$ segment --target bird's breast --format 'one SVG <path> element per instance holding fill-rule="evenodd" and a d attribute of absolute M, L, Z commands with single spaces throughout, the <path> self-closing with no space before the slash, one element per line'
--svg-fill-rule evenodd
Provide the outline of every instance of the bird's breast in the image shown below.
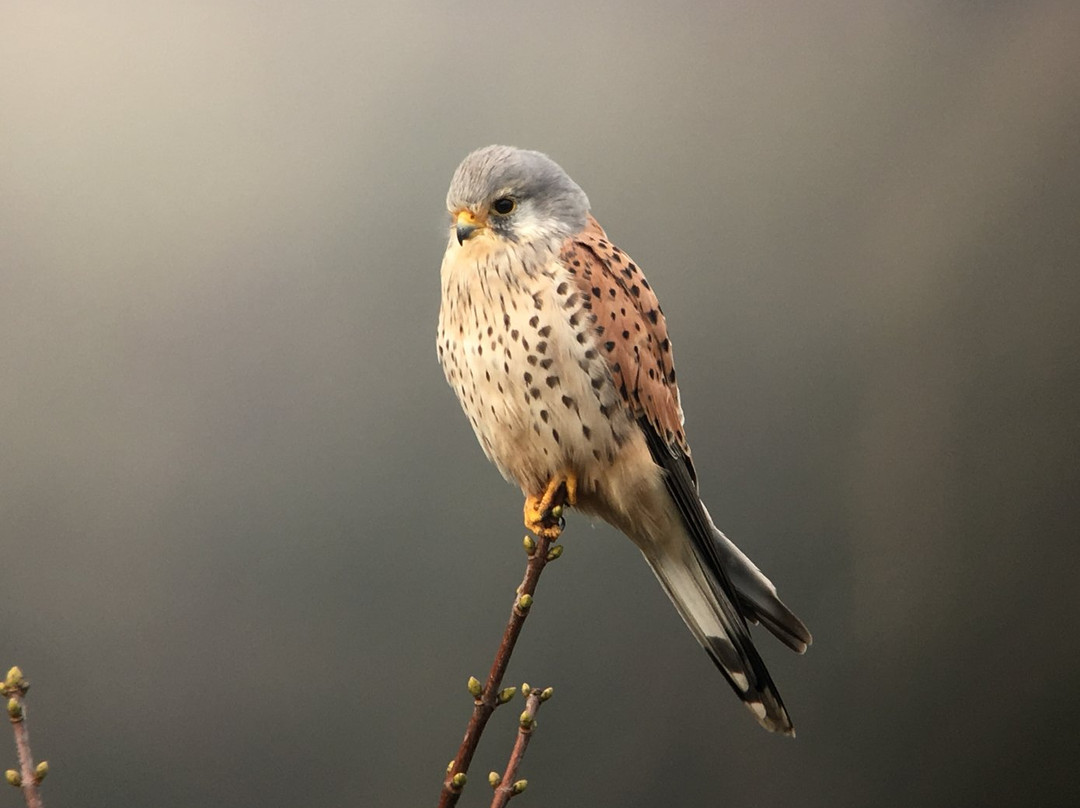
<path fill-rule="evenodd" d="M 595 322 L 585 296 L 555 256 L 511 251 L 477 256 L 451 248 L 444 262 L 437 352 L 448 382 L 454 389 L 484 451 L 506 477 L 531 494 L 541 491 L 552 474 L 574 472 L 586 488 L 602 466 L 610 464 L 628 437 L 632 423 L 621 404 L 611 374 L 596 345 Z"/>

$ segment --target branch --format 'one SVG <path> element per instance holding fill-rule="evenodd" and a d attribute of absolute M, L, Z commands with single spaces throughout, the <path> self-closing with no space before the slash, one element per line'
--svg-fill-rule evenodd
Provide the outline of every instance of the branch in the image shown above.
<path fill-rule="evenodd" d="M 35 766 L 30 748 L 24 700 L 30 684 L 23 677 L 21 670 L 17 667 L 12 667 L 0 688 L 0 693 L 8 698 L 7 709 L 10 721 L 13 726 L 19 762 L 20 770 L 6 770 L 6 780 L 12 786 L 21 787 L 28 808 L 43 808 L 43 802 L 37 788 L 48 772 L 48 764 L 45 760 Z"/>
<path fill-rule="evenodd" d="M 527 785 L 527 780 L 515 780 L 518 768 L 523 758 L 531 736 L 536 727 L 536 715 L 542 702 L 550 698 L 553 692 L 553 688 L 539 689 L 530 689 L 529 684 L 522 684 L 522 690 L 526 698 L 526 708 L 520 717 L 517 738 L 505 771 L 501 777 L 494 771 L 489 776 L 489 782 L 496 791 L 490 808 L 504 808 L 512 797 L 524 791 Z"/>
<path fill-rule="evenodd" d="M 563 486 L 557 494 L 549 512 L 550 518 L 546 524 L 557 529 L 551 537 L 540 536 L 536 539 L 526 536 L 524 540 L 525 549 L 529 557 L 524 577 L 517 590 L 510 616 L 485 685 L 481 687 L 480 682 L 474 678 L 469 679 L 469 690 L 474 698 L 474 709 L 467 726 L 466 733 L 456 756 L 449 764 L 440 794 L 438 808 L 451 808 L 456 805 L 466 782 L 466 775 L 481 736 L 488 721 L 497 706 L 509 700 L 516 693 L 516 688 L 499 689 L 512 653 L 532 603 L 539 576 L 548 562 L 561 555 L 562 547 L 553 545 L 557 540 L 563 524 L 562 513 L 566 492 Z"/>

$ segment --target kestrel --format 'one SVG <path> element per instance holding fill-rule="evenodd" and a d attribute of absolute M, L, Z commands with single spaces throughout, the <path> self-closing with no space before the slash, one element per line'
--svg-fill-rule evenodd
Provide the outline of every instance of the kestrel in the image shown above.
<path fill-rule="evenodd" d="M 442 294 L 437 343 L 439 360 L 488 458 L 525 494 L 525 523 L 532 531 L 552 533 L 551 506 L 557 494 L 582 512 L 604 519 L 634 541 L 695 637 L 757 720 L 767 729 L 794 736 L 793 724 L 749 633 L 747 622 L 760 623 L 794 651 L 802 654 L 813 639 L 805 626 L 778 598 L 774 585 L 713 523 L 701 499 L 687 441 L 666 323 L 655 294 L 637 264 L 611 242 L 591 213 L 587 195 L 555 162 L 540 152 L 491 145 L 467 155 L 454 174 L 446 200 L 453 221 L 441 271 Z"/>

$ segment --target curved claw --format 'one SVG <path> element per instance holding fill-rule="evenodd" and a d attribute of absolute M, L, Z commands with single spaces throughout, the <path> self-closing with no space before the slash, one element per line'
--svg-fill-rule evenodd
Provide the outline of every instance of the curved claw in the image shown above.
<path fill-rule="evenodd" d="M 575 505 L 577 500 L 577 479 L 573 474 L 553 476 L 542 496 L 528 495 L 524 507 L 524 524 L 530 531 L 544 538 L 555 539 L 560 535 L 565 525 L 565 520 L 559 507 L 562 504 Z"/>

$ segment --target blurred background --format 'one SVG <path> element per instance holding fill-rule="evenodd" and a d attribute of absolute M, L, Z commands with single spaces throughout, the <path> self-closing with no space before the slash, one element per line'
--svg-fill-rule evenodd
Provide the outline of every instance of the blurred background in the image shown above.
<path fill-rule="evenodd" d="M 563 559 L 546 573 L 508 679 L 555 687 L 521 773 L 532 783 L 520 806 L 838 806 L 1077 805 L 1075 728 L 1080 717 L 1080 601 L 1077 597 L 1080 406 L 1080 6 L 1074 2 L 542 3 L 35 2 L 8 1 L 0 11 L 0 666 L 21 665 L 34 686 L 29 703 L 34 753 L 52 762 L 46 804 L 96 806 L 432 805 L 471 708 L 464 681 L 486 673 L 523 568 L 521 498 L 486 462 L 434 358 L 439 266 L 446 237 L 445 189 L 458 162 L 470 149 L 498 141 L 548 151 L 585 188 L 610 236 L 645 267 L 669 318 L 702 492 L 717 522 L 767 572 L 816 636 L 808 655 L 798 658 L 759 631 L 760 646 L 800 731 L 794 743 L 759 730 L 697 646 L 628 540 L 571 513 Z M 487 805 L 486 772 L 505 767 L 519 708 L 493 718 L 461 805 Z M 0 736 L 0 769 L 15 765 L 14 744 Z M 17 791 L 5 789 L 0 806 L 22 805 Z"/>

